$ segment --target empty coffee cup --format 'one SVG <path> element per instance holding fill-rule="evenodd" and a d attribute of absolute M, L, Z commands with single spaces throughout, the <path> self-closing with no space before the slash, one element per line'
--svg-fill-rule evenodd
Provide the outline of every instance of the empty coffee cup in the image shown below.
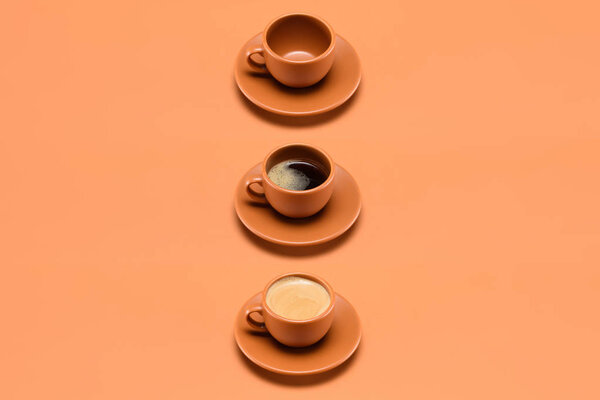
<path fill-rule="evenodd" d="M 246 311 L 246 319 L 248 324 L 256 330 L 268 332 L 280 343 L 293 347 L 301 347 L 308 346 L 317 342 L 325 335 L 330 328 L 334 317 L 335 293 L 329 284 L 321 278 L 309 273 L 288 273 L 275 278 L 268 283 L 262 293 L 260 304 L 251 305 Z M 258 321 L 253 317 L 254 313 L 260 314 L 264 322 Z"/>
<path fill-rule="evenodd" d="M 248 63 L 254 71 L 271 74 L 274 78 L 283 84 L 292 87 L 305 87 L 315 84 L 325 77 L 333 64 L 336 36 L 331 26 L 321 18 L 308 14 L 296 13 L 282 16 L 269 23 L 263 33 L 261 46 L 248 49 L 246 54 Z M 265 63 L 259 62 L 251 57 L 256 54 L 262 55 Z"/>
<path fill-rule="evenodd" d="M 249 176 L 246 182 L 246 190 L 248 195 L 253 201 L 268 204 L 281 214 L 293 218 L 307 217 L 317 213 L 324 207 L 329 200 L 333 192 L 335 173 L 335 165 L 330 157 L 322 150 L 314 146 L 306 144 L 288 144 L 274 150 L 266 156 L 263 162 L 260 174 Z M 255 184 L 262 186 L 264 193 L 258 192 L 251 186 Z"/>

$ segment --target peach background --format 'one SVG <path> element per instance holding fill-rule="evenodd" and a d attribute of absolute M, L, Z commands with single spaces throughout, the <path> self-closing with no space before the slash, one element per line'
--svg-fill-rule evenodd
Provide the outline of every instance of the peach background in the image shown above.
<path fill-rule="evenodd" d="M 565 399 L 599 399 L 600 185 L 600 26 L 594 1 L 405 1 L 327 2 L 245 1 L 58 1 L 11 1 L 0 6 L 0 319 L 0 399 L 151 399 L 248 398 Z M 359 51 L 364 67 L 363 82 L 356 98 L 341 110 L 321 118 L 291 121 L 259 112 L 242 99 L 233 83 L 232 64 L 240 46 L 276 15 L 293 10 L 312 11 L 324 16 Z M 240 305 L 277 273 L 300 269 L 322 275 L 358 309 L 364 326 L 364 342 L 350 364 L 322 377 L 292 380 L 264 373 L 243 360 L 234 344 L 231 325 Z M 354 175 L 361 187 L 365 208 L 356 230 L 331 245 L 309 250 L 288 250 L 257 241 L 242 229 L 233 212 L 232 193 L 240 176 L 274 146 L 293 141 L 305 141 L 321 146 Z"/>

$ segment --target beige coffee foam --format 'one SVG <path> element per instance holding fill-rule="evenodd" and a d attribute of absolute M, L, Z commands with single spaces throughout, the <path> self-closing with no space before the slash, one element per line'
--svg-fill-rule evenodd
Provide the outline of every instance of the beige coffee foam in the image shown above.
<path fill-rule="evenodd" d="M 292 190 L 303 190 L 310 185 L 310 180 L 307 175 L 302 172 L 290 167 L 289 166 L 290 161 L 284 161 L 277 164 L 270 169 L 267 176 L 277 185 L 285 189 Z"/>
<path fill-rule="evenodd" d="M 271 310 L 282 317 L 295 320 L 307 320 L 322 314 L 329 306 L 331 302 L 330 295 L 324 287 L 315 281 L 301 277 L 295 276 L 280 279 L 271 285 L 267 292 L 266 299 L 266 303 Z"/>

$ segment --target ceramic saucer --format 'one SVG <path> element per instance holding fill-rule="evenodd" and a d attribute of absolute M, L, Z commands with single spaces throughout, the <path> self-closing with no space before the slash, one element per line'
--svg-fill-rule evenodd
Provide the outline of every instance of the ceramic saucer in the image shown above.
<path fill-rule="evenodd" d="M 327 205 L 318 213 L 310 217 L 298 219 L 289 218 L 280 214 L 269 206 L 252 202 L 246 192 L 245 183 L 248 175 L 256 175 L 261 173 L 261 164 L 259 163 L 246 173 L 239 183 L 235 193 L 235 210 L 242 223 L 254 234 L 268 241 L 282 245 L 295 246 L 303 246 L 320 244 L 332 240 L 347 231 L 357 219 L 361 209 L 360 193 L 357 183 L 345 169 L 337 165 L 334 191 Z"/>
<path fill-rule="evenodd" d="M 340 295 L 336 293 L 335 317 L 331 327 L 325 337 L 318 342 L 310 346 L 302 348 L 293 348 L 282 345 L 266 333 L 256 332 L 249 327 L 245 318 L 245 310 L 252 304 L 260 303 L 262 293 L 258 293 L 245 303 L 237 315 L 234 328 L 234 337 L 242 353 L 255 364 L 272 372 L 289 375 L 307 375 L 321 373 L 332 369 L 340 365 L 352 355 L 358 347 L 361 337 L 361 329 L 358 314 L 350 303 Z"/>
<path fill-rule="evenodd" d="M 305 88 L 291 88 L 281 84 L 269 75 L 253 72 L 247 64 L 246 57 L 246 49 L 260 45 L 263 33 L 259 33 L 243 46 L 238 55 L 234 70 L 236 83 L 241 91 L 252 103 L 265 110 L 282 115 L 303 116 L 320 114 L 332 110 L 347 101 L 354 93 L 358 87 L 361 77 L 360 61 L 356 52 L 348 42 L 337 34 L 336 40 L 335 59 L 332 67 L 324 79 L 312 86 Z"/>

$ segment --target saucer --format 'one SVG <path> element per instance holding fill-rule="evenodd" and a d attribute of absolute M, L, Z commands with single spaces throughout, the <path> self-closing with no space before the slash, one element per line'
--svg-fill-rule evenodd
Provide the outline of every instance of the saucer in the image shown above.
<path fill-rule="evenodd" d="M 234 69 L 236 83 L 243 94 L 253 103 L 261 108 L 274 113 L 283 115 L 300 116 L 315 115 L 329 111 L 339 106 L 348 100 L 357 89 L 361 79 L 360 61 L 355 49 L 344 39 L 337 34 L 334 62 L 326 77 L 316 84 L 306 88 L 291 88 L 280 83 L 268 74 L 264 74 L 253 72 L 248 65 L 246 59 L 246 49 L 258 46 L 262 43 L 262 33 L 258 33 L 246 43 L 238 55 Z"/>
<path fill-rule="evenodd" d="M 239 183 L 235 193 L 235 209 L 239 218 L 246 228 L 256 235 L 268 241 L 282 245 L 295 246 L 304 246 L 320 244 L 334 239 L 348 230 L 354 223 L 358 217 L 361 209 L 360 193 L 358 185 L 351 175 L 342 166 L 336 165 L 335 187 L 329 201 L 323 209 L 316 214 L 307 218 L 295 219 L 283 216 L 269 206 L 251 201 L 246 192 L 245 182 L 248 176 L 261 174 L 261 164 L 259 163 L 246 173 Z"/>
<path fill-rule="evenodd" d="M 348 359 L 358 347 L 361 337 L 361 329 L 358 314 L 350 303 L 340 295 L 336 293 L 335 315 L 332 325 L 325 337 L 318 342 L 308 347 L 298 348 L 288 347 L 279 343 L 267 333 L 257 332 L 251 329 L 246 322 L 245 311 L 251 304 L 261 303 L 261 293 L 257 293 L 245 303 L 237 315 L 234 328 L 234 336 L 239 348 L 248 359 L 260 367 L 276 373 L 288 375 L 309 375 L 328 371 L 338 366 Z"/>

